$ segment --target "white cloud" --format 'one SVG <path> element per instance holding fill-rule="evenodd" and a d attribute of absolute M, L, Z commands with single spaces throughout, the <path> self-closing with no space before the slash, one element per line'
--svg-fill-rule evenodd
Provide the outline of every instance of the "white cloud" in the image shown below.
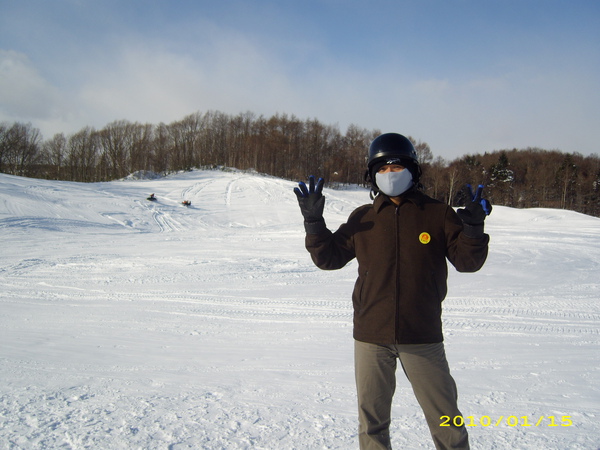
<path fill-rule="evenodd" d="M 0 120 L 31 120 L 47 138 L 59 131 L 71 133 L 85 126 L 100 128 L 112 121 L 122 119 L 148 123 L 172 122 L 196 111 L 220 110 L 231 115 L 247 111 L 268 116 L 277 113 L 293 114 L 301 119 L 316 118 L 326 124 L 339 124 L 342 132 L 351 123 L 367 128 L 405 133 L 429 143 L 435 155 L 450 159 L 467 154 L 505 148 L 535 146 L 587 153 L 599 150 L 589 147 L 589 142 L 599 142 L 598 130 L 589 123 L 597 116 L 598 92 L 593 90 L 596 78 L 570 70 L 541 71 L 532 66 L 514 66 L 489 76 L 464 74 L 446 78 L 417 78 L 409 67 L 404 71 L 383 62 L 375 72 L 371 68 L 340 61 L 313 43 L 298 44 L 306 54 L 293 62 L 281 55 L 281 48 L 238 32 L 213 27 L 197 33 L 188 41 L 171 41 L 122 36 L 112 47 L 78 60 L 66 69 L 78 83 L 59 88 L 46 81 L 25 55 L 9 51 L 0 51 Z"/>
<path fill-rule="evenodd" d="M 122 44 L 115 59 L 109 64 L 105 61 L 96 61 L 84 70 L 90 74 L 81 87 L 79 98 L 92 120 L 110 121 L 122 118 L 134 121 L 167 122 L 178 120 L 195 111 L 219 110 L 229 113 L 236 113 L 248 110 L 258 113 L 282 102 L 290 102 L 284 106 L 290 107 L 297 98 L 281 69 L 267 53 L 251 43 L 237 37 L 222 37 L 198 45 L 194 57 L 184 51 L 176 52 L 150 42 L 140 43 L 131 42 Z"/>
<path fill-rule="evenodd" d="M 46 119 L 52 117 L 60 106 L 60 98 L 56 89 L 41 76 L 26 55 L 13 51 L 0 50 L 0 119 L 4 121 L 17 120 Z"/>

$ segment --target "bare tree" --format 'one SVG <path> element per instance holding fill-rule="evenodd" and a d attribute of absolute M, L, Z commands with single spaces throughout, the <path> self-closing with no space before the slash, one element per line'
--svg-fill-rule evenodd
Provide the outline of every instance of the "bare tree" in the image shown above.
<path fill-rule="evenodd" d="M 0 123 L 0 172 L 6 172 L 6 160 L 10 146 L 9 143 L 9 136 L 8 131 L 9 129 L 9 125 L 5 123 Z"/>
<path fill-rule="evenodd" d="M 110 179 L 125 177 L 130 172 L 129 159 L 130 161 L 131 139 L 130 133 L 131 131 L 131 126 L 130 122 L 123 120 L 115 121 L 107 125 L 98 132 L 98 142 L 102 156 L 103 161 L 107 164 L 107 177 Z"/>
<path fill-rule="evenodd" d="M 430 163 L 428 165 L 424 171 L 421 183 L 422 183 L 426 191 L 431 196 L 448 204 L 453 192 L 448 192 L 448 188 L 451 191 L 454 189 L 454 184 L 449 182 L 449 173 L 446 161 L 441 157 L 437 157 Z"/>
<path fill-rule="evenodd" d="M 556 172 L 556 181 L 560 194 L 560 207 L 564 209 L 572 207 L 576 190 L 577 179 L 578 175 L 578 168 L 573 159 L 573 155 L 569 154 L 566 154 L 562 162 Z"/>
<path fill-rule="evenodd" d="M 413 144 L 417 153 L 417 159 L 421 165 L 426 165 L 430 164 L 433 160 L 433 154 L 430 147 L 427 143 L 420 140 L 416 141 L 412 136 L 408 136 L 408 138 Z"/>
<path fill-rule="evenodd" d="M 15 122 L 12 126 L 0 128 L 0 166 L 4 172 L 15 175 L 22 176 L 35 176 L 35 166 L 39 161 L 41 155 L 40 151 L 42 140 L 39 130 L 30 124 L 24 124 Z"/>
<path fill-rule="evenodd" d="M 86 182 L 97 181 L 96 174 L 96 170 L 99 150 L 98 141 L 98 135 L 92 127 L 87 127 L 69 137 L 67 146 L 68 158 L 68 167 L 71 181 L 79 181 Z"/>
<path fill-rule="evenodd" d="M 45 163 L 48 167 L 47 172 L 47 176 L 52 179 L 60 180 L 62 176 L 62 170 L 64 166 L 67 155 L 67 139 L 63 133 L 57 133 L 49 140 L 44 142 L 43 147 L 43 152 Z"/>

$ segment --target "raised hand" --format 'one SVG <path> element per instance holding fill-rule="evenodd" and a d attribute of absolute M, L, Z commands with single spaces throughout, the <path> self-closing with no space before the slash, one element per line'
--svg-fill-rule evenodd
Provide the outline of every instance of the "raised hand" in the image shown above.
<path fill-rule="evenodd" d="M 492 209 L 490 202 L 482 197 L 484 187 L 483 185 L 479 185 L 475 194 L 473 192 L 471 185 L 467 183 L 466 188 L 470 201 L 467 201 L 465 208 L 457 210 L 457 213 L 463 222 L 463 223 L 476 226 L 484 224 L 485 217 L 491 213 Z"/>
<path fill-rule="evenodd" d="M 317 222 L 323 220 L 323 214 L 325 198 L 322 194 L 322 191 L 324 184 L 323 178 L 319 178 L 315 185 L 315 177 L 311 175 L 309 178 L 309 187 L 303 182 L 299 182 L 299 186 L 293 189 L 298 199 L 301 212 L 306 222 Z"/>

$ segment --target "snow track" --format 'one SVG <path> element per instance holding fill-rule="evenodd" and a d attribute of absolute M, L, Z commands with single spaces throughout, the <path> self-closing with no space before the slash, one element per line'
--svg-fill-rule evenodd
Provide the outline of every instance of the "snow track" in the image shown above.
<path fill-rule="evenodd" d="M 304 234 L 292 182 L 235 171 L 197 171 L 155 180 L 84 184 L 25 179 L 0 174 L 0 450 L 25 449 L 334 449 L 357 448 L 351 305 L 350 297 L 356 275 L 356 263 L 331 273 L 315 268 L 304 248 Z M 477 426 L 469 427 L 472 449 L 600 449 L 600 282 L 600 219 L 565 211 L 495 207 L 485 226 L 491 237 L 490 255 L 484 268 L 476 274 L 459 274 L 450 269 L 449 288 L 443 315 L 447 355 L 460 392 L 459 407 Z M 400 370 L 393 412 L 392 441 L 395 448 L 432 448 L 429 434 L 407 381 Z M 325 189 L 327 226 L 335 230 L 356 206 L 369 202 L 367 190 L 336 191 Z M 569 416 L 572 426 L 549 426 L 549 417 Z M 156 203 L 145 200 L 151 192 L 156 194 Z M 181 200 L 191 200 L 192 207 L 181 206 Z"/>

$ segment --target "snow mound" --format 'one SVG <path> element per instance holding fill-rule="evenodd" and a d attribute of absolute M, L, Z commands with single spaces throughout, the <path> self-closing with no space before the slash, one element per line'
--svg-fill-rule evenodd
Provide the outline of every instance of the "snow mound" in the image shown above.
<path fill-rule="evenodd" d="M 164 176 L 152 171 L 144 170 L 140 170 L 127 175 L 123 180 L 127 181 L 142 180 L 155 180 Z"/>

